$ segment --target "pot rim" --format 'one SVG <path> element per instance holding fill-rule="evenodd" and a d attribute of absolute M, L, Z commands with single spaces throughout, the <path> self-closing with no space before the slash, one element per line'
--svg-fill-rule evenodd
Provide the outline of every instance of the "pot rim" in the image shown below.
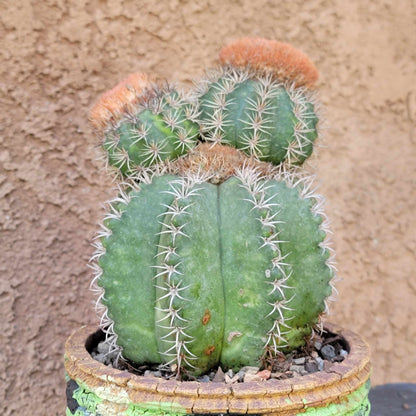
<path fill-rule="evenodd" d="M 238 383 L 230 385 L 223 382 L 214 382 L 204 383 L 196 381 L 165 380 L 161 378 L 140 376 L 129 372 L 109 367 L 93 359 L 87 350 L 86 344 L 92 333 L 97 331 L 96 326 L 86 325 L 73 332 L 65 343 L 65 368 L 70 378 L 79 381 L 95 388 L 106 388 L 110 382 L 115 395 L 118 390 L 125 392 L 127 387 L 129 400 L 138 403 L 171 403 L 174 410 L 175 406 L 190 413 L 257 413 L 268 412 L 272 408 L 282 407 L 288 410 L 298 412 L 309 407 L 324 406 L 330 403 L 339 402 L 365 384 L 369 378 L 371 371 L 369 346 L 358 334 L 334 324 L 326 323 L 325 329 L 343 337 L 349 346 L 349 354 L 341 363 L 333 363 L 330 370 L 317 372 L 294 378 L 282 380 L 270 379 L 265 381 Z"/>

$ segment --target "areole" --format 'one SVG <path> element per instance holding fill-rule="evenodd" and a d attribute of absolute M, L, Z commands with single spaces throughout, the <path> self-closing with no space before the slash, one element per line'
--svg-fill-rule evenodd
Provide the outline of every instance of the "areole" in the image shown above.
<path fill-rule="evenodd" d="M 105 366 L 92 358 L 89 351 L 99 335 L 95 327 L 85 326 L 75 332 L 68 338 L 65 348 L 65 363 L 68 385 L 68 400 L 67 415 L 90 415 L 94 416 L 121 415 L 131 416 L 142 415 L 223 414 L 286 415 L 284 416 L 305 414 L 316 416 L 369 416 L 370 406 L 368 400 L 369 380 L 370 374 L 369 347 L 357 334 L 328 323 L 325 328 L 344 337 L 349 349 L 349 354 L 343 362 L 333 364 L 329 373 L 322 371 L 296 378 L 258 382 L 239 383 L 230 385 L 225 383 L 167 380 L 154 377 L 144 377 Z"/>

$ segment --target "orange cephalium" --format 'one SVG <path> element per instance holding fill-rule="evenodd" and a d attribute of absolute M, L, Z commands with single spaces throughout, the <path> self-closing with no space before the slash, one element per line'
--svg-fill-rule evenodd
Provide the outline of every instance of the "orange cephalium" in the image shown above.
<path fill-rule="evenodd" d="M 97 130 L 103 130 L 109 123 L 114 122 L 121 118 L 123 114 L 131 109 L 138 103 L 144 100 L 146 96 L 150 93 L 151 87 L 151 80 L 148 75 L 141 73 L 135 73 L 129 75 L 110 90 L 104 93 L 95 104 L 90 113 L 90 121 Z"/>
<path fill-rule="evenodd" d="M 284 81 L 293 81 L 297 87 L 303 86 L 309 88 L 313 88 L 318 78 L 318 71 L 307 55 L 301 51 L 288 44 L 273 40 L 269 40 L 261 38 L 241 38 L 224 47 L 220 52 L 220 63 L 224 65 L 229 65 L 235 67 L 246 67 L 258 71 L 272 74 L 274 78 Z"/>

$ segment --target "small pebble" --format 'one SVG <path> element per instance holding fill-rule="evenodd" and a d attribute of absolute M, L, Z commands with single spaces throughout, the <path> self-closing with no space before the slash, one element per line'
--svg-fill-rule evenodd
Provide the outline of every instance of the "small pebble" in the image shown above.
<path fill-rule="evenodd" d="M 225 376 L 225 383 L 228 384 L 233 384 L 238 382 L 239 381 L 239 377 L 238 374 L 234 375 L 233 377 L 229 377 L 228 373 L 226 373 Z"/>
<path fill-rule="evenodd" d="M 207 383 L 205 382 L 210 382 L 210 379 L 208 375 L 204 375 L 200 377 L 199 376 L 197 380 L 200 382 Z"/>
<path fill-rule="evenodd" d="M 257 374 L 258 370 L 259 372 L 259 367 L 250 366 L 246 366 L 240 369 L 240 371 L 242 371 L 246 374 Z"/>
<path fill-rule="evenodd" d="M 316 362 L 310 361 L 305 364 L 305 370 L 309 373 L 313 373 L 318 371 L 318 364 Z"/>
<path fill-rule="evenodd" d="M 246 373 L 244 377 L 244 382 L 261 381 L 262 381 L 261 376 L 260 378 L 257 374 L 247 373 Z"/>
<path fill-rule="evenodd" d="M 115 357 L 113 354 L 98 353 L 95 359 L 106 365 L 111 365 Z"/>
<path fill-rule="evenodd" d="M 304 366 L 296 365 L 292 365 L 289 370 L 295 372 L 301 373 L 302 370 L 304 370 Z"/>
<path fill-rule="evenodd" d="M 330 360 L 334 358 L 336 355 L 335 348 L 331 345 L 328 344 L 328 345 L 323 346 L 320 350 L 321 353 L 324 359 Z"/>
<path fill-rule="evenodd" d="M 318 341 L 315 341 L 314 345 L 315 349 L 319 351 L 319 349 L 320 351 L 322 347 L 322 343 Z"/>
<path fill-rule="evenodd" d="M 271 372 L 270 370 L 265 369 L 263 370 L 258 372 L 257 375 L 259 377 L 263 380 L 266 380 L 270 378 Z"/>
<path fill-rule="evenodd" d="M 97 352 L 100 353 L 104 354 L 108 353 L 109 349 L 109 347 L 108 345 L 104 340 L 97 345 Z"/>
<path fill-rule="evenodd" d="M 238 377 L 240 382 L 242 382 L 244 379 L 245 372 L 241 370 L 236 374 Z"/>
<path fill-rule="evenodd" d="M 299 357 L 301 358 L 297 358 L 293 360 L 293 363 L 296 365 L 301 365 L 305 364 L 305 359 L 306 361 L 305 357 Z"/>
<path fill-rule="evenodd" d="M 324 367 L 324 360 L 320 357 L 319 356 L 315 358 L 315 361 L 318 367 L 318 371 L 323 371 Z"/>
<path fill-rule="evenodd" d="M 235 377 L 234 376 L 234 373 L 232 369 L 228 370 L 226 374 L 231 378 Z"/>
<path fill-rule="evenodd" d="M 343 357 L 344 357 L 348 356 L 348 352 L 346 350 L 342 349 L 339 351 L 339 355 Z"/>
<path fill-rule="evenodd" d="M 214 377 L 212 378 L 210 377 L 211 380 L 215 382 L 223 382 L 225 380 L 225 376 L 223 371 L 221 367 L 218 367 L 218 369 Z"/>

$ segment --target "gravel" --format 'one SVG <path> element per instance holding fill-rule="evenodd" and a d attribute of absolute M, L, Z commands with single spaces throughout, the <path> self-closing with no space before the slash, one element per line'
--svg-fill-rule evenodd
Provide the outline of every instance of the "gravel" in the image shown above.
<path fill-rule="evenodd" d="M 183 374 L 181 380 L 195 380 L 202 383 L 213 382 L 224 382 L 228 384 L 255 381 L 260 382 L 269 379 L 285 379 L 297 377 L 321 371 L 330 371 L 333 363 L 343 361 L 348 355 L 346 342 L 339 336 L 328 332 L 321 335 L 315 335 L 314 339 L 305 347 L 286 355 L 279 354 L 271 360 L 264 361 L 264 368 L 252 366 L 244 366 L 237 373 L 230 369 L 225 371 L 220 367 L 214 371 L 196 378 L 189 375 Z M 148 377 L 161 377 L 167 379 L 175 378 L 175 366 L 168 367 L 164 365 L 137 365 L 121 359 L 117 361 L 117 353 L 109 353 L 107 344 L 103 341 L 98 344 L 91 354 L 96 360 L 110 366 Z"/>

